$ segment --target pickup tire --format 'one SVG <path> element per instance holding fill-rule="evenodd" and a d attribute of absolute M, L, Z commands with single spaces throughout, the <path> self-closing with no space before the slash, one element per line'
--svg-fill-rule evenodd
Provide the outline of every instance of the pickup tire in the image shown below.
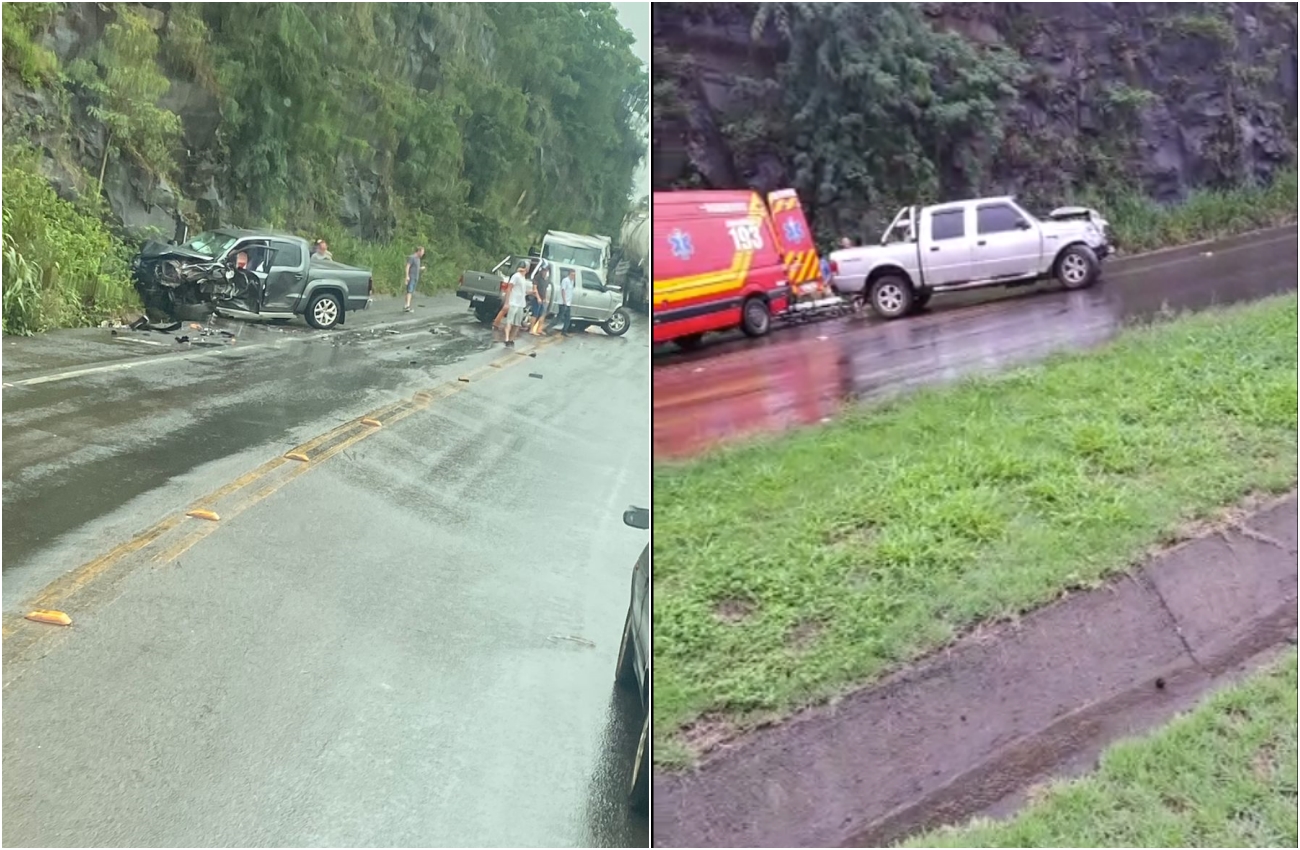
<path fill-rule="evenodd" d="M 313 296 L 308 305 L 305 315 L 306 321 L 314 328 L 322 330 L 332 329 L 338 325 L 343 316 L 343 307 L 339 297 L 332 292 L 326 291 Z"/>
<path fill-rule="evenodd" d="M 871 283 L 868 296 L 873 310 L 883 318 L 892 320 L 903 317 L 912 311 L 916 301 L 916 294 L 910 282 L 904 278 L 896 275 L 888 274 L 880 277 Z"/>
<path fill-rule="evenodd" d="M 1064 288 L 1068 290 L 1084 289 L 1092 285 L 1098 278 L 1100 271 L 1100 262 L 1093 250 L 1085 244 L 1073 244 L 1064 249 L 1058 257 L 1054 265 L 1054 275 Z"/>
<path fill-rule="evenodd" d="M 639 740 L 632 772 L 632 781 L 629 796 L 629 803 L 637 812 L 647 812 L 649 808 L 649 762 L 651 757 L 649 735 L 649 717 L 647 713 Z"/>
<path fill-rule="evenodd" d="M 487 325 L 491 325 L 494 321 L 499 311 L 499 306 L 494 307 L 486 301 L 475 303 L 474 308 L 475 316 L 480 323 Z"/>
<path fill-rule="evenodd" d="M 624 307 L 619 307 L 613 313 L 606 322 L 602 323 L 602 328 L 606 334 L 616 337 L 621 336 L 627 332 L 630 327 L 630 315 Z"/>
<path fill-rule="evenodd" d="M 632 691 L 636 691 L 638 687 L 638 680 L 636 668 L 636 652 L 633 644 L 634 636 L 632 625 L 632 614 L 630 610 L 626 619 L 615 674 L 615 681 L 619 686 Z"/>
<path fill-rule="evenodd" d="M 765 300 L 756 296 L 752 296 L 744 302 L 742 309 L 741 328 L 746 335 L 752 337 L 759 337 L 765 335 L 771 328 L 771 315 L 769 306 Z"/>

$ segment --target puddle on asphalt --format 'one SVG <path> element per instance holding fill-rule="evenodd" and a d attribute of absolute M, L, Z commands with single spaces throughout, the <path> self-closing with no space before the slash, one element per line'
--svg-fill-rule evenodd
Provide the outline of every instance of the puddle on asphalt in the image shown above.
<path fill-rule="evenodd" d="M 1232 252 L 1204 252 L 1163 263 L 1152 260 L 1146 269 L 1124 267 L 1102 285 L 1079 293 L 1044 288 L 937 296 L 929 312 L 890 323 L 867 317 L 832 320 L 778 330 L 763 339 L 715 343 L 690 355 L 674 354 L 656 359 L 653 378 L 654 446 L 655 456 L 683 458 L 732 439 L 832 421 L 847 402 L 879 401 L 921 386 L 1036 362 L 1058 351 L 1087 349 L 1106 342 L 1125 327 L 1216 306 L 1249 301 L 1297 289 L 1295 236 Z"/>

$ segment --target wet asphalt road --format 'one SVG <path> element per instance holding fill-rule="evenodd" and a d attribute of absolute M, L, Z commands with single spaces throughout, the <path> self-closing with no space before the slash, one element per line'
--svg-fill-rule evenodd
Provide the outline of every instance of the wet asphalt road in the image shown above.
<path fill-rule="evenodd" d="M 849 400 L 878 399 L 921 386 L 1035 361 L 1057 351 L 1083 348 L 1104 342 L 1128 324 L 1297 289 L 1297 229 L 1293 226 L 1217 243 L 1116 259 L 1107 264 L 1102 283 L 1084 292 L 1062 292 L 1049 285 L 937 296 L 926 313 L 888 323 L 867 315 L 775 329 L 767 337 L 751 341 L 737 333 L 714 336 L 698 351 L 686 355 L 668 346 L 656 347 L 653 375 L 654 449 L 656 459 L 690 456 L 727 440 L 832 420 Z"/>
<path fill-rule="evenodd" d="M 70 603 L 74 624 L 12 656 L 5 645 L 3 792 L 5 846 L 648 846 L 648 822 L 628 809 L 623 795 L 641 725 L 637 700 L 614 689 L 613 675 L 633 565 L 646 536 L 620 522 L 624 507 L 649 501 L 648 338 L 643 320 L 622 340 L 593 330 L 497 371 L 485 366 L 504 357 L 459 303 L 395 334 L 307 334 L 303 341 L 205 358 L 174 360 L 3 389 L 5 615 L 20 614 L 41 588 L 270 458 L 361 414 L 423 388 L 454 385 L 460 390 L 376 431 L 219 523 L 170 563 L 126 555 Z M 7 619 L 6 630 L 58 628 Z M 456 379 L 476 367 L 487 374 L 466 385 Z M 35 354 L 20 375 L 41 373 Z M 111 578 L 111 593 L 88 592 Z"/>

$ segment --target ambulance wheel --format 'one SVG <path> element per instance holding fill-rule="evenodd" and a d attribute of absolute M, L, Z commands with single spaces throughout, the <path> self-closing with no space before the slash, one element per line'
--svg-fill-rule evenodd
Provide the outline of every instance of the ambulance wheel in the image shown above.
<path fill-rule="evenodd" d="M 765 335 L 770 329 L 771 323 L 771 316 L 768 304 L 761 298 L 755 296 L 748 299 L 743 305 L 741 327 L 744 333 L 751 337 L 757 337 Z"/>
<path fill-rule="evenodd" d="M 874 311 L 884 319 L 895 319 L 906 315 L 912 310 L 915 294 L 910 282 L 903 278 L 895 275 L 886 275 L 879 278 L 871 284 L 869 292 L 870 303 Z"/>
<path fill-rule="evenodd" d="M 700 333 L 686 335 L 676 338 L 675 342 L 680 349 L 684 351 L 692 351 L 700 347 L 704 334 Z"/>

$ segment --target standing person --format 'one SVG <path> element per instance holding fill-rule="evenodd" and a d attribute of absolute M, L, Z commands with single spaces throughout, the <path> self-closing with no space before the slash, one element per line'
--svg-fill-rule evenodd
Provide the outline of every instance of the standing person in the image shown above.
<path fill-rule="evenodd" d="M 854 247 L 853 241 L 849 236 L 845 236 L 840 239 L 839 248 L 843 250 L 849 249 Z"/>
<path fill-rule="evenodd" d="M 411 256 L 407 257 L 405 269 L 405 284 L 406 290 L 404 312 L 409 312 L 413 311 L 412 302 L 414 293 L 418 284 L 422 269 L 422 259 L 426 249 L 420 245 Z"/>
<path fill-rule="evenodd" d="M 531 331 L 532 335 L 539 336 L 544 335 L 547 310 L 547 297 L 549 289 L 549 265 L 547 264 L 538 269 L 534 276 L 534 283 L 536 294 L 536 305 L 534 309 L 534 321 Z"/>
<path fill-rule="evenodd" d="M 576 271 L 570 268 L 562 277 L 558 286 L 560 298 L 557 320 L 560 324 L 560 334 L 568 337 L 571 320 L 571 309 L 576 283 Z"/>
<path fill-rule="evenodd" d="M 327 243 L 324 239 L 318 239 L 313 248 L 313 256 L 326 260 L 332 260 L 332 253 L 329 251 Z"/>
<path fill-rule="evenodd" d="M 533 283 L 526 277 L 527 263 L 520 263 L 515 274 L 509 279 L 508 309 L 505 328 L 505 347 L 514 347 L 513 334 L 520 327 L 528 297 L 534 288 Z"/>

